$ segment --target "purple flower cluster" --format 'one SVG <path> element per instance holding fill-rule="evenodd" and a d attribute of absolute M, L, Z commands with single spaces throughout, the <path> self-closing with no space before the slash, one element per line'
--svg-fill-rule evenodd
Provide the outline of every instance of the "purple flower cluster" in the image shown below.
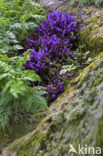
<path fill-rule="evenodd" d="M 33 49 L 31 52 L 30 59 L 31 57 L 30 61 L 27 62 L 26 67 L 27 68 L 35 70 L 39 72 L 39 69 L 41 73 L 41 69 L 43 72 L 44 64 L 44 60 L 46 56 L 50 58 L 50 60 L 54 58 L 55 57 L 59 57 L 66 54 L 67 55 L 71 57 L 74 55 L 69 52 L 70 47 L 71 48 L 73 41 L 77 40 L 76 39 L 77 27 L 78 21 L 74 22 L 74 18 L 71 14 L 67 14 L 67 12 L 63 14 L 62 12 L 56 11 L 48 15 L 47 16 L 47 20 L 44 20 L 42 25 L 38 28 L 37 27 L 36 32 L 34 35 L 32 39 L 26 38 L 27 46 L 28 49 Z M 43 65 L 40 64 L 43 62 Z M 39 59 L 40 61 L 37 60 Z"/>
<path fill-rule="evenodd" d="M 54 80 L 52 84 L 48 85 L 47 85 L 46 89 L 48 93 L 53 100 L 57 98 L 64 90 L 63 88 L 64 84 L 64 82 L 59 82 L 57 78 L 56 80 Z"/>
<path fill-rule="evenodd" d="M 36 71 L 38 74 L 38 72 L 42 72 L 43 69 L 45 64 L 44 60 L 45 54 L 44 50 L 43 49 L 39 49 L 39 50 L 38 54 L 33 48 L 32 51 L 29 52 L 30 56 L 30 61 L 27 61 L 25 64 L 26 69 L 32 69 Z"/>
<path fill-rule="evenodd" d="M 71 53 L 71 49 L 76 39 L 78 21 L 74 22 L 74 17 L 70 14 L 67 13 L 67 12 L 63 14 L 62 11 L 56 11 L 52 13 L 51 12 L 48 16 L 47 14 L 47 20 L 44 20 L 42 25 L 40 27 L 36 28 L 35 34 L 33 35 L 32 39 L 26 38 L 26 49 L 33 49 L 29 52 L 30 56 L 30 60 L 26 62 L 25 67 L 27 69 L 32 69 L 34 70 L 41 76 L 45 75 L 46 71 L 49 66 L 54 65 L 54 62 L 57 63 L 59 63 L 62 67 L 63 62 L 63 58 L 65 58 L 69 57 L 73 58 L 73 54 Z M 55 99 L 62 91 L 63 93 L 63 83 L 61 82 L 54 82 L 54 79 L 51 80 L 53 84 L 48 85 L 48 89 L 47 89 L 52 98 Z M 48 70 L 48 75 L 50 75 L 49 70 L 49 68 Z"/>

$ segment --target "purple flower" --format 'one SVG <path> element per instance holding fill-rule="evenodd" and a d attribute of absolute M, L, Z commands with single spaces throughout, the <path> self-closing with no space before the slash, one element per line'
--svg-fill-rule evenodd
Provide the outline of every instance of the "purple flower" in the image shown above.
<path fill-rule="evenodd" d="M 62 92 L 63 94 L 64 88 L 64 82 L 59 82 L 61 81 L 63 81 L 58 78 L 54 80 L 52 84 L 47 86 L 46 89 L 51 98 L 52 99 L 56 99 Z"/>
<path fill-rule="evenodd" d="M 25 68 L 35 70 L 43 79 L 47 85 L 46 88 L 48 92 L 48 93 L 52 99 L 55 99 L 63 92 L 64 88 L 64 84 L 60 78 L 61 75 L 59 73 L 59 78 L 56 77 L 57 73 L 57 71 L 55 71 L 58 65 L 58 64 L 62 66 L 66 62 L 62 62 L 68 57 L 69 57 L 73 59 L 73 54 L 71 51 L 76 40 L 76 35 L 78 31 L 77 29 L 78 21 L 75 22 L 74 20 L 74 16 L 71 15 L 66 12 L 63 15 L 62 11 L 54 11 L 54 12 L 47 15 L 47 19 L 43 21 L 42 25 L 35 29 L 35 33 L 31 39 L 27 38 L 26 39 L 26 49 L 33 49 L 29 52 L 28 52 L 30 55 L 30 60 L 25 63 Z M 53 69 L 55 66 L 55 70 L 51 72 L 55 74 L 51 76 L 50 71 L 52 65 L 52 67 Z M 49 82 L 49 78 L 46 79 L 46 77 L 51 77 Z M 50 83 L 51 80 L 51 85 Z"/>
<path fill-rule="evenodd" d="M 39 50 L 38 54 L 33 48 L 31 52 L 29 52 L 30 54 L 30 60 L 25 63 L 26 70 L 27 69 L 32 69 L 36 71 L 37 73 L 42 71 L 45 65 L 44 60 L 45 54 L 44 50 L 40 49 Z"/>

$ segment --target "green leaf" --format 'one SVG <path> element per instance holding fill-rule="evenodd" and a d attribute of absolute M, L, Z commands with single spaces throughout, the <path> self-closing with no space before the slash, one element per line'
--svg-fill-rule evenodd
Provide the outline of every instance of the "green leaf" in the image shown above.
<path fill-rule="evenodd" d="M 9 93 L 16 98 L 20 97 L 18 96 L 21 95 L 19 96 L 24 95 L 25 95 L 26 90 L 29 89 L 28 86 L 21 81 L 17 81 L 15 82 L 13 83 L 15 84 L 12 84 L 9 90 Z"/>
<path fill-rule="evenodd" d="M 34 81 L 41 81 L 41 80 L 40 76 L 36 74 L 33 70 L 24 70 L 23 74 L 24 72 L 24 74 L 22 78 L 25 80 Z"/>
<path fill-rule="evenodd" d="M 21 23 L 15 23 L 15 24 L 11 26 L 11 28 L 16 29 L 21 29 L 22 27 Z"/>
<path fill-rule="evenodd" d="M 5 73 L 1 75 L 0 76 L 0 80 L 1 80 L 7 77 L 10 77 L 10 73 Z"/>
<path fill-rule="evenodd" d="M 60 74 L 66 74 L 64 73 L 70 72 L 78 68 L 80 66 L 77 66 L 73 64 L 71 65 L 67 65 L 63 66 L 61 72 L 60 70 Z"/>
<path fill-rule="evenodd" d="M 14 33 L 7 31 L 8 38 L 9 36 L 11 39 L 15 39 L 16 37 Z"/>
<path fill-rule="evenodd" d="M 2 90 L 2 96 L 4 96 L 5 92 L 6 94 L 9 88 L 12 84 L 13 82 L 14 84 L 14 80 L 9 80 L 11 81 L 7 81 L 7 82 L 3 89 Z"/>
<path fill-rule="evenodd" d="M 15 45 L 13 46 L 14 50 L 19 50 L 23 49 L 23 47 L 19 45 Z"/>

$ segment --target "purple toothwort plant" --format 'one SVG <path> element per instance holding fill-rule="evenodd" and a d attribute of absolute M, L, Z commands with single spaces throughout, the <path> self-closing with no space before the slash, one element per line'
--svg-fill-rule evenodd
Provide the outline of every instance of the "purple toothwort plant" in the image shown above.
<path fill-rule="evenodd" d="M 43 49 L 39 49 L 39 50 L 38 54 L 33 48 L 32 51 L 28 52 L 30 53 L 30 61 L 27 61 L 25 64 L 26 69 L 32 69 L 36 71 L 38 74 L 38 70 L 40 72 L 43 70 L 45 63 L 44 61 L 45 53 Z"/>
<path fill-rule="evenodd" d="M 59 82 L 57 78 L 56 80 L 53 80 L 55 81 L 51 84 L 46 86 L 46 89 L 51 98 L 54 100 L 64 91 L 64 87 L 63 89 L 64 83 L 63 82 Z"/>
<path fill-rule="evenodd" d="M 49 68 L 50 68 L 56 65 L 54 64 L 59 64 L 62 66 L 63 63 L 64 65 L 64 58 L 70 57 L 73 58 L 73 53 L 72 55 L 71 48 L 73 47 L 73 43 L 75 43 L 76 39 L 76 35 L 78 31 L 77 28 L 78 21 L 75 22 L 74 20 L 74 16 L 71 15 L 66 12 L 63 15 L 62 11 L 56 11 L 52 13 L 51 12 L 48 16 L 47 14 L 47 19 L 43 21 L 42 25 L 40 27 L 36 28 L 35 34 L 33 35 L 32 39 L 26 38 L 26 49 L 33 49 L 29 52 L 30 56 L 30 60 L 25 63 L 25 68 L 34 70 L 42 77 L 47 74 L 47 71 L 46 71 L 48 68 L 48 75 L 46 76 L 50 75 Z M 57 78 L 54 77 L 56 76 L 52 76 L 52 80 L 51 81 L 52 83 L 47 85 L 47 90 L 50 96 L 54 99 L 56 99 L 60 93 L 61 94 L 63 91 L 63 82 L 59 80 L 59 82 L 58 83 Z M 55 75 L 56 75 L 55 71 L 54 74 Z"/>
<path fill-rule="evenodd" d="M 34 69 L 39 72 L 39 70 L 43 69 L 44 65 L 43 59 L 47 56 L 49 58 L 53 60 L 54 57 L 59 57 L 63 55 L 67 55 L 68 56 L 73 57 L 73 54 L 68 50 L 71 48 L 72 44 L 76 39 L 77 27 L 78 21 L 74 22 L 74 18 L 71 14 L 67 14 L 67 12 L 63 14 L 61 10 L 61 12 L 57 11 L 54 12 L 47 15 L 47 20 L 44 20 L 42 25 L 38 28 L 36 28 L 36 32 L 33 37 L 32 39 L 26 38 L 27 48 L 29 49 L 33 49 L 30 56 L 31 60 L 25 64 L 26 67 L 30 69 Z M 40 62 L 41 60 L 41 64 L 43 61 L 43 66 L 38 64 L 40 64 Z M 38 61 L 36 60 L 39 59 L 40 61 Z M 39 56 L 42 55 L 44 56 Z"/>

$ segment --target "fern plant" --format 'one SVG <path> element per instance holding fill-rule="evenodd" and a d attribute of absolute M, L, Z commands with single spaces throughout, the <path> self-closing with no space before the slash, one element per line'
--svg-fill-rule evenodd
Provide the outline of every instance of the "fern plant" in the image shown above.
<path fill-rule="evenodd" d="M 9 123 L 17 118 L 21 113 L 25 113 L 30 112 L 35 113 L 40 108 L 47 108 L 47 104 L 45 99 L 44 96 L 46 93 L 43 88 L 39 86 L 37 87 L 30 87 L 31 81 L 34 82 L 41 81 L 40 77 L 34 72 L 36 71 L 28 70 L 23 70 L 23 65 L 28 59 L 29 61 L 29 56 L 26 51 L 26 54 L 25 52 L 24 57 L 17 57 L 9 58 L 6 56 L 0 56 L 0 92 L 0 128 L 5 128 Z"/>
<path fill-rule="evenodd" d="M 22 114 L 29 112 L 36 113 L 38 108 L 47 108 L 47 104 L 45 99 L 44 96 L 46 93 L 42 87 L 40 86 L 36 87 L 32 87 L 31 82 L 36 82 L 36 83 L 41 81 L 40 77 L 34 72 L 36 71 L 28 70 L 24 70 L 23 67 L 24 63 L 29 60 L 29 56 L 26 52 L 23 57 L 16 57 L 17 56 L 19 51 L 23 50 L 23 45 L 26 35 L 26 37 L 32 34 L 35 29 L 42 21 L 45 17 L 45 10 L 33 0 L 0 0 L 0 128 L 4 128 L 14 120 L 16 119 Z"/>
<path fill-rule="evenodd" d="M 0 3 L 0 53 L 4 53 L 4 52 L 8 55 L 14 55 L 13 51 L 17 52 L 18 50 L 22 50 L 23 48 L 22 46 L 24 42 L 25 36 L 29 36 L 28 37 L 35 31 L 34 27 L 35 29 L 42 21 L 45 17 L 45 10 L 39 5 L 32 0 L 12 0 L 14 1 L 8 0 L 1 0 Z M 17 54 L 16 52 L 15 55 Z"/>

